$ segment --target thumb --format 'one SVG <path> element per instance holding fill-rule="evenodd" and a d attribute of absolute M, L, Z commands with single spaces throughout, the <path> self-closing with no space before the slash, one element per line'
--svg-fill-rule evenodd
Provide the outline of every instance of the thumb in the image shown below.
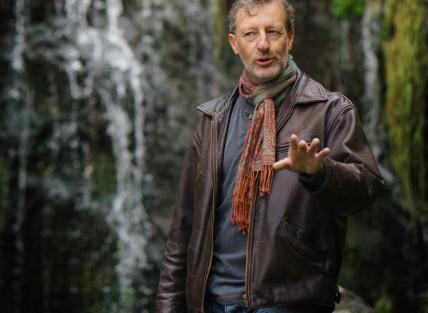
<path fill-rule="evenodd" d="M 275 170 L 279 170 L 288 169 L 290 166 L 290 162 L 289 157 L 287 157 L 283 159 L 278 161 L 273 164 L 273 169 Z"/>

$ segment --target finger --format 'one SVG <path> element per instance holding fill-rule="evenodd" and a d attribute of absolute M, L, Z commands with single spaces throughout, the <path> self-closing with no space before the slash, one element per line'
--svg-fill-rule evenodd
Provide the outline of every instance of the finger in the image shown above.
<path fill-rule="evenodd" d="M 324 149 L 320 151 L 320 152 L 316 154 L 316 159 L 321 160 L 322 160 L 326 157 L 327 157 L 330 152 L 330 149 L 328 148 L 324 148 Z"/>
<path fill-rule="evenodd" d="M 309 147 L 307 152 L 310 154 L 315 154 L 315 153 L 317 150 L 320 144 L 320 140 L 318 138 L 314 138 L 311 143 Z"/>
<path fill-rule="evenodd" d="M 298 148 L 299 152 L 306 153 L 308 148 L 306 141 L 302 140 L 301 140 L 298 145 Z"/>
<path fill-rule="evenodd" d="M 299 140 L 297 136 L 294 134 L 292 134 L 290 138 L 290 145 L 292 150 L 297 150 L 298 148 L 298 144 Z"/>
<path fill-rule="evenodd" d="M 288 157 L 274 163 L 273 165 L 273 169 L 275 170 L 279 170 L 288 169 L 290 168 L 290 161 Z"/>

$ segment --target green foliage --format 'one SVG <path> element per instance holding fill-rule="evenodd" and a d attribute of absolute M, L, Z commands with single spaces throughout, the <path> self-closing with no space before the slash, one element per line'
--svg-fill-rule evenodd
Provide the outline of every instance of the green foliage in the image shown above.
<path fill-rule="evenodd" d="M 426 74 L 427 68 L 427 47 L 424 41 L 424 24 L 427 18 L 425 8 L 421 0 L 387 0 L 385 6 L 385 23 L 388 35 L 384 44 L 386 79 L 386 92 L 385 115 L 386 124 L 388 128 L 389 142 L 391 150 L 391 162 L 401 185 L 405 207 L 411 211 L 414 218 L 418 217 L 416 209 L 426 207 L 427 199 L 426 179 L 428 175 L 425 159 L 427 155 L 426 142 L 424 138 L 424 129 L 426 125 L 425 117 L 426 113 L 425 92 L 428 79 Z"/>
<path fill-rule="evenodd" d="M 227 15 L 229 6 L 227 0 L 211 0 L 211 6 L 212 10 L 215 20 L 215 28 L 216 58 L 218 59 L 224 56 L 226 51 L 226 37 L 228 32 L 227 25 Z"/>
<path fill-rule="evenodd" d="M 115 177 L 116 166 L 113 157 L 104 152 L 98 151 L 90 156 L 94 159 L 88 161 L 88 172 L 89 183 L 88 188 L 93 192 L 94 197 L 98 198 L 105 199 L 104 201 L 111 201 L 111 196 L 107 196 L 114 194 L 115 183 L 116 175 Z"/>
<path fill-rule="evenodd" d="M 215 21 L 215 55 L 216 65 L 219 66 L 220 70 L 230 77 L 236 77 L 236 75 L 240 73 L 241 69 L 241 64 L 238 60 L 240 59 L 235 56 L 232 50 L 229 45 L 228 40 L 228 14 L 231 7 L 234 1 L 232 0 L 211 0 L 211 8 Z"/>
<path fill-rule="evenodd" d="M 332 4 L 332 8 L 333 14 L 337 17 L 347 19 L 354 19 L 359 18 L 363 15 L 365 6 L 367 0 L 333 0 Z"/>
<path fill-rule="evenodd" d="M 390 296 L 386 295 L 384 295 L 376 301 L 374 308 L 375 312 L 378 313 L 391 313 L 393 305 L 392 304 L 392 300 Z"/>
<path fill-rule="evenodd" d="M 424 313 L 428 313 L 428 289 L 422 297 L 422 304 L 421 302 L 422 308 L 422 312 Z"/>

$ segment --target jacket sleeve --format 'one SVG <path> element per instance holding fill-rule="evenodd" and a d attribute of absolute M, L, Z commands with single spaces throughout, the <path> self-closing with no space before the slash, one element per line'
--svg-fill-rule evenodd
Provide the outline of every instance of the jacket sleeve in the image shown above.
<path fill-rule="evenodd" d="M 342 95 L 338 100 L 340 103 L 331 115 L 331 117 L 327 122 L 326 129 L 325 146 L 330 149 L 330 154 L 323 162 L 323 168 L 325 176 L 323 184 L 320 189 L 311 192 L 314 196 L 318 197 L 325 207 L 331 207 L 339 214 L 347 216 L 355 213 L 369 206 L 380 193 L 384 183 L 362 127 L 361 121 L 354 105 Z"/>
<path fill-rule="evenodd" d="M 186 304 L 185 291 L 187 268 L 187 249 L 192 227 L 192 216 L 194 185 L 194 181 L 199 151 L 199 142 L 196 128 L 194 134 L 192 143 L 187 152 L 181 175 L 175 203 L 170 229 L 162 263 L 156 303 L 156 312 L 161 313 L 177 313 L 186 312 Z"/>

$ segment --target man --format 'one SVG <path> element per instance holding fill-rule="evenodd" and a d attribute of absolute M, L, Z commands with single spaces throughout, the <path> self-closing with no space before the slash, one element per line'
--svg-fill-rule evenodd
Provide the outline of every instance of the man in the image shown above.
<path fill-rule="evenodd" d="M 380 191 L 383 182 L 370 150 L 354 105 L 341 94 L 328 91 L 297 68 L 290 54 L 294 38 L 294 11 L 286 0 L 236 0 L 230 12 L 230 27 L 229 42 L 234 52 L 239 55 L 244 66 L 239 86 L 229 96 L 212 100 L 197 107 L 203 114 L 194 134 L 193 141 L 185 161 L 163 263 L 157 299 L 158 312 L 237 312 L 268 312 L 297 313 L 332 312 L 337 295 L 337 284 L 346 232 L 347 216 L 367 207 Z"/>

